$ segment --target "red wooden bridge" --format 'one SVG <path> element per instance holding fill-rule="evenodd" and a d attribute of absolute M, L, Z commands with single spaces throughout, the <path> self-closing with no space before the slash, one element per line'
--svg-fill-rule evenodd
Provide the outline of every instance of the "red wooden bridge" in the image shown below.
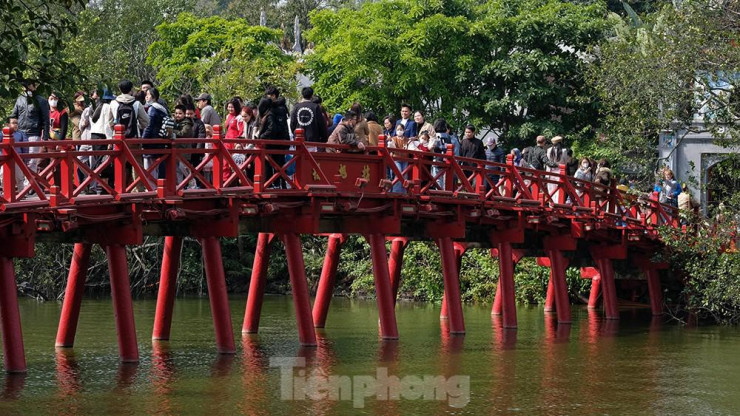
<path fill-rule="evenodd" d="M 165 140 L 123 138 L 121 126 L 117 126 L 115 139 L 82 141 L 98 150 L 81 151 L 69 142 L 16 143 L 5 129 L 0 156 L 3 184 L 0 200 L 0 309 L 6 372 L 24 372 L 26 367 L 17 297 L 13 258 L 33 257 L 35 241 L 75 243 L 56 342 L 57 347 L 72 347 L 74 339 L 92 243 L 101 245 L 107 255 L 121 361 L 139 361 L 125 246 L 141 244 L 145 235 L 166 236 L 152 339 L 169 339 L 180 249 L 184 235 L 195 237 L 201 242 L 218 352 L 235 352 L 219 239 L 246 233 L 259 233 L 242 332 L 257 332 L 272 240 L 281 240 L 286 249 L 300 344 L 316 345 L 315 328 L 325 324 L 341 247 L 347 234 L 362 234 L 370 245 L 382 339 L 398 338 L 394 307 L 401 274 L 404 249 L 410 240 L 434 240 L 442 257 L 445 298 L 442 313 L 451 334 L 465 333 L 459 285 L 460 261 L 467 247 L 489 247 L 500 262 L 500 276 L 492 313 L 501 314 L 504 327 L 517 327 L 513 273 L 515 265 L 523 256 L 536 256 L 540 265 L 551 266 L 546 311 L 556 310 L 558 325 L 568 325 L 571 319 L 565 275 L 567 265 L 581 266 L 583 277 L 593 279 L 590 307 L 594 307 L 601 290 L 606 319 L 619 319 L 613 261 L 631 262 L 645 274 L 654 315 L 662 312 L 660 269 L 663 265 L 650 262 L 650 255 L 661 247 L 658 226 L 678 226 L 676 211 L 651 199 L 638 199 L 607 186 L 575 180 L 565 175 L 515 167 L 510 158 L 505 165 L 454 156 L 450 145 L 443 155 L 387 148 L 381 137 L 380 145 L 364 154 L 340 152 L 344 146 L 304 142 L 300 128 L 289 149 L 285 141 L 252 141 L 253 147 L 242 149 L 246 141 L 221 139 L 217 125 L 213 139 Z M 301 247 L 300 234 L 329 235 L 326 258 L 314 304 L 310 302 Z M 27 153 L 33 146 L 45 146 L 46 153 Z M 84 192 L 97 182 L 101 195 Z M 154 179 L 159 170 L 164 178 Z"/>

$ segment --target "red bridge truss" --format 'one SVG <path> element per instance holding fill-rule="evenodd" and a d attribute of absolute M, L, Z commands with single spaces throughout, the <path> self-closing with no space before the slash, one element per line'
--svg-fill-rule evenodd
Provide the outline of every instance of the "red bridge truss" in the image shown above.
<path fill-rule="evenodd" d="M 645 273 L 654 315 L 663 311 L 658 270 L 666 265 L 650 262 L 650 255 L 661 247 L 658 226 L 678 226 L 677 211 L 652 199 L 638 199 L 613 187 L 568 178 L 562 165 L 559 173 L 515 167 L 510 155 L 505 165 L 453 156 L 451 144 L 443 154 L 391 149 L 382 140 L 366 154 L 348 153 L 345 146 L 304 142 L 300 128 L 294 141 L 251 141 L 222 139 L 217 125 L 213 139 L 123 139 L 121 126 L 117 126 L 115 139 L 83 141 L 94 150 L 82 150 L 72 142 L 15 143 L 6 128 L 0 150 L 3 185 L 0 200 L 0 308 L 5 365 L 8 372 L 26 371 L 14 270 L 13 257 L 33 257 L 35 240 L 75 243 L 56 343 L 59 348 L 73 345 L 92 243 L 101 245 L 107 253 L 121 360 L 139 361 L 125 246 L 142 244 L 144 235 L 166 236 L 153 339 L 169 339 L 180 250 L 183 236 L 195 237 L 201 242 L 218 352 L 235 352 L 219 238 L 259 233 L 242 332 L 257 332 L 271 244 L 277 238 L 285 245 L 301 345 L 316 345 L 314 327 L 324 327 L 341 247 L 348 234 L 362 234 L 370 244 L 382 339 L 398 338 L 394 308 L 400 279 L 404 249 L 410 240 L 434 240 L 441 253 L 445 296 L 442 313 L 451 334 L 465 333 L 459 285 L 460 259 L 468 247 L 489 247 L 500 263 L 500 277 L 492 313 L 503 315 L 503 327 L 516 328 L 513 269 L 523 256 L 537 256 L 539 264 L 552 268 L 545 310 L 556 310 L 559 325 L 572 320 L 564 272 L 568 264 L 582 267 L 582 277 L 593 279 L 590 307 L 594 307 L 601 290 L 606 318 L 619 319 L 612 260 L 630 261 Z M 301 247 L 300 234 L 329 235 L 324 265 L 313 307 L 310 302 Z M 29 148 L 44 146 L 45 153 L 28 153 Z"/>

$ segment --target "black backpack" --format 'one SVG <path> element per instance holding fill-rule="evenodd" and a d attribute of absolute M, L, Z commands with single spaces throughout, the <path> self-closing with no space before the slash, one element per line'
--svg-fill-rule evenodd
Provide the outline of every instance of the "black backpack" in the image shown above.
<path fill-rule="evenodd" d="M 137 136 L 137 119 L 136 115 L 134 111 L 133 103 L 123 103 L 119 102 L 115 119 L 115 124 L 120 124 L 124 126 L 124 138 L 132 138 Z"/>

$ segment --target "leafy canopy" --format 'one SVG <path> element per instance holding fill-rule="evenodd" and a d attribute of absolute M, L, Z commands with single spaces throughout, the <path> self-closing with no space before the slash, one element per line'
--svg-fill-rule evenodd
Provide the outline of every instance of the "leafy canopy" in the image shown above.
<path fill-rule="evenodd" d="M 360 9 L 323 10 L 311 13 L 313 28 L 306 37 L 315 44 L 315 52 L 306 59 L 307 67 L 328 107 L 340 110 L 357 101 L 381 114 L 396 112 L 400 103 L 406 102 L 428 114 L 427 118 L 443 116 L 459 125 L 468 121 L 498 129 L 507 137 L 514 139 L 530 138 L 541 133 L 578 135 L 588 130 L 595 114 L 591 97 L 585 89 L 583 76 L 588 50 L 600 40 L 607 23 L 605 6 L 597 4 L 578 4 L 556 0 L 490 0 L 483 4 L 469 0 L 384 0 L 364 3 Z"/>
<path fill-rule="evenodd" d="M 189 93 L 194 95 L 207 90 L 217 101 L 224 102 L 236 94 L 246 98 L 256 98 L 261 96 L 266 85 L 276 85 L 289 95 L 295 91 L 295 79 L 299 66 L 294 56 L 285 53 L 277 46 L 282 34 L 277 30 L 256 26 L 252 26 L 242 19 L 229 20 L 219 17 L 198 18 L 188 13 L 182 13 L 173 23 L 164 23 L 156 27 L 158 39 L 149 46 L 147 62 L 156 69 L 161 88 L 171 95 Z"/>

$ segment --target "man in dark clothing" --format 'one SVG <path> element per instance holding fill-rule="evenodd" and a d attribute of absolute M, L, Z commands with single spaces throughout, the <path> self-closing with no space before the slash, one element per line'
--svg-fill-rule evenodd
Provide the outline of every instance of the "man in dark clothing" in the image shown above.
<path fill-rule="evenodd" d="M 460 148 L 460 156 L 462 157 L 475 159 L 486 160 L 485 147 L 482 141 L 475 137 L 476 128 L 472 125 L 467 125 L 465 129 L 465 135 Z M 462 166 L 475 166 L 476 164 L 472 162 L 463 162 Z M 473 171 L 464 171 L 466 177 L 470 179 Z"/>
<path fill-rule="evenodd" d="M 277 140 L 284 140 L 289 143 L 290 137 L 288 125 L 288 111 L 284 97 L 279 97 L 279 90 L 274 87 L 268 87 L 265 92 L 265 96 L 258 105 L 258 109 L 261 120 L 260 129 L 258 135 L 258 139 Z M 285 164 L 285 154 L 273 154 L 269 156 L 279 167 Z M 268 181 L 275 173 L 273 166 L 267 160 L 264 181 Z M 264 146 L 269 150 L 287 150 L 289 145 L 275 145 L 273 144 Z M 284 180 L 281 178 L 272 184 L 274 187 L 285 188 Z"/>
<path fill-rule="evenodd" d="M 299 103 L 294 106 L 290 119 L 290 127 L 294 135 L 295 131 L 299 127 L 304 130 L 305 140 L 309 142 L 318 142 L 325 143 L 328 139 L 327 124 L 321 107 L 312 100 L 314 90 L 310 87 L 304 87 L 301 92 L 303 99 Z"/>
<path fill-rule="evenodd" d="M 460 155 L 462 157 L 486 160 L 485 147 L 482 141 L 475 137 L 476 128 L 472 125 L 467 125 L 465 129 L 465 137 L 461 144 Z"/>
<path fill-rule="evenodd" d="M 186 107 L 181 104 L 175 106 L 174 115 L 175 123 L 175 127 L 172 129 L 175 136 L 175 143 L 177 143 L 177 139 L 185 139 L 194 138 L 193 119 L 186 117 Z M 177 180 L 179 185 L 189 174 L 189 171 L 183 163 L 178 160 L 177 163 Z M 175 144 L 176 148 L 189 148 L 190 144 L 179 145 Z"/>
<path fill-rule="evenodd" d="M 205 124 L 201 119 L 197 118 L 194 106 L 186 106 L 186 111 L 185 116 L 193 121 L 193 137 L 196 138 L 201 138 L 201 139 L 206 137 L 206 131 Z M 190 160 L 195 168 L 202 160 L 205 154 L 201 153 L 195 153 L 190 155 Z M 205 145 L 202 143 L 193 144 L 192 148 L 197 149 L 204 149 Z"/>
<path fill-rule="evenodd" d="M 35 94 L 37 83 L 33 80 L 27 80 L 23 82 L 23 94 L 17 98 L 15 105 L 9 117 L 12 119 L 17 119 L 20 142 L 36 142 L 50 139 L 50 108 L 46 99 L 39 95 Z M 39 162 L 39 158 L 28 159 L 27 165 L 32 172 L 36 172 L 38 167 Z M 30 147 L 28 153 L 40 153 L 43 149 L 40 147 Z"/>
<path fill-rule="evenodd" d="M 498 144 L 497 140 L 492 137 L 486 138 L 485 147 L 486 161 L 501 164 L 506 164 L 506 155 L 504 151 Z M 501 177 L 497 174 L 490 174 L 489 176 L 493 184 L 499 183 L 498 182 Z M 487 165 L 486 168 L 490 171 L 498 172 L 502 170 L 502 168 L 495 166 L 491 165 Z"/>
<path fill-rule="evenodd" d="M 536 142 L 536 146 L 527 148 L 526 156 L 525 160 L 527 165 L 533 169 L 543 170 L 546 166 L 551 167 L 557 167 L 558 164 L 549 160 L 547 156 L 545 147 L 546 141 L 545 136 L 537 136 Z"/>

